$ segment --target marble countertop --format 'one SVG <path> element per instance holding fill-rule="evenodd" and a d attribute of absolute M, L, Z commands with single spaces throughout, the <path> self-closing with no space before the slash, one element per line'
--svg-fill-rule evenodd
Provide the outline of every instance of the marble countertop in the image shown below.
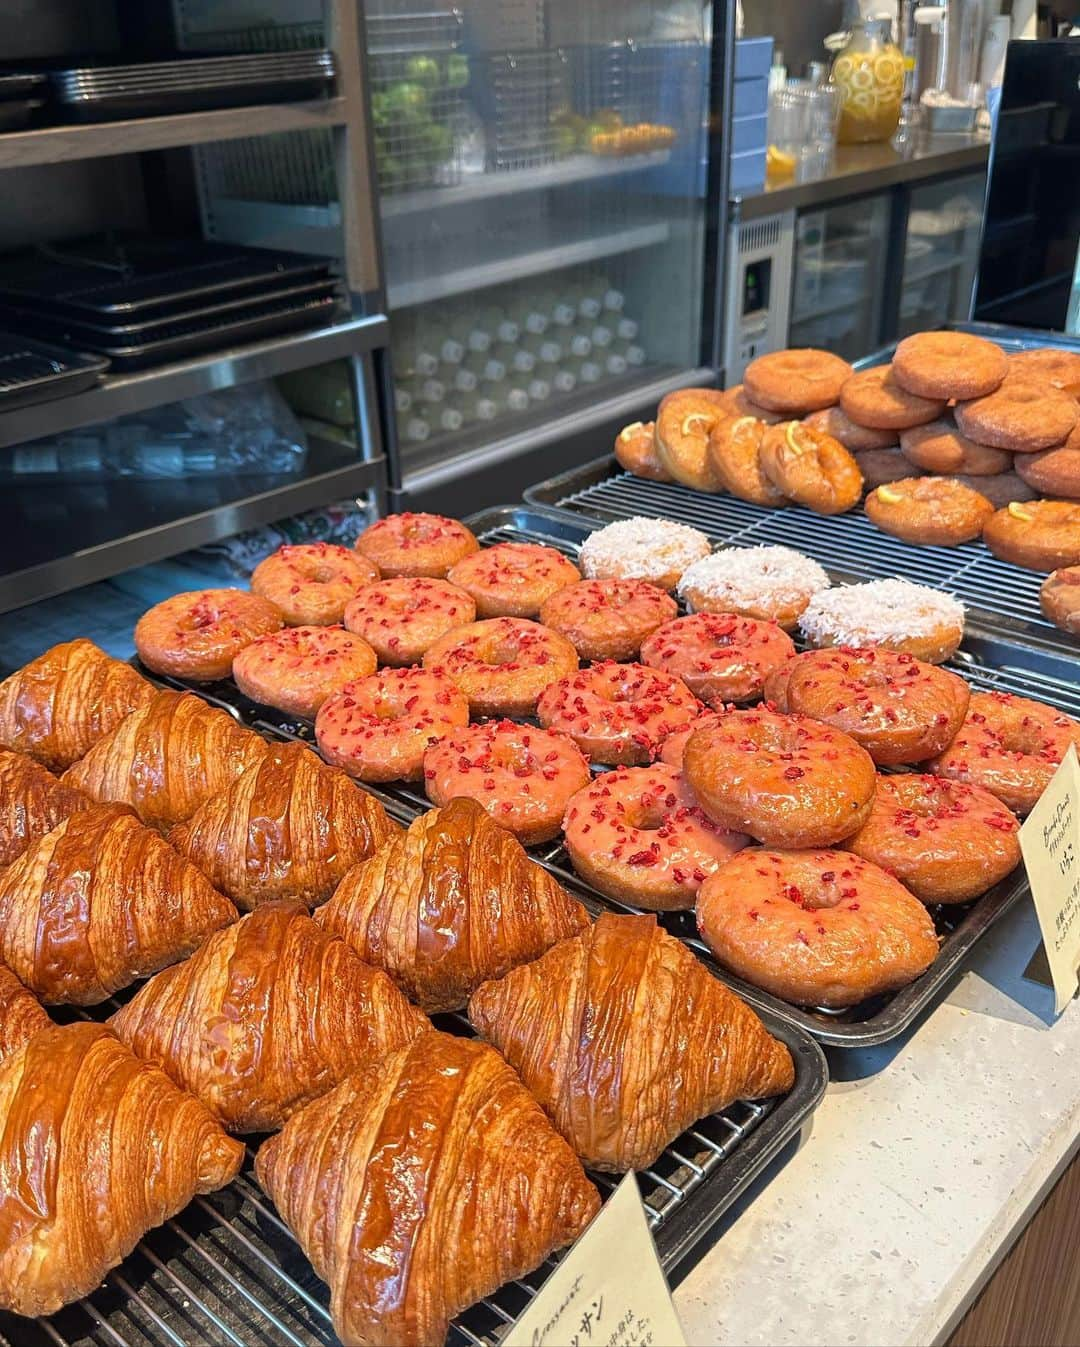
<path fill-rule="evenodd" d="M 698 1345 L 926 1344 L 944 1342 L 1072 1156 L 1080 1141 L 1080 1005 L 1075 1001 L 1055 1023 L 1051 991 L 1022 976 L 1039 941 L 1033 906 L 1025 898 L 984 941 L 951 992 L 901 1039 L 878 1048 L 829 1053 L 832 1082 L 806 1136 L 734 1211 L 716 1243 L 676 1289 L 675 1298 L 688 1343 Z"/>

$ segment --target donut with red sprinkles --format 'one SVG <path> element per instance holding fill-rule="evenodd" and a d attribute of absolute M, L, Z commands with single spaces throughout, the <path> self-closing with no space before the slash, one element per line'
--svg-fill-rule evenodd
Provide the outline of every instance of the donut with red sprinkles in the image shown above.
<path fill-rule="evenodd" d="M 134 629 L 134 645 L 141 661 L 152 672 L 193 681 L 213 681 L 229 677 L 236 654 L 258 637 L 282 629 L 285 621 L 275 605 L 258 595 L 234 587 L 186 592 L 174 595 L 156 604 L 140 617 Z"/>
<path fill-rule="evenodd" d="M 355 548 L 377 567 L 383 578 L 416 577 L 444 578 L 451 567 L 466 556 L 479 550 L 479 543 L 471 531 L 457 520 L 431 513 L 403 512 L 376 521 L 357 537 Z"/>
<path fill-rule="evenodd" d="M 474 716 L 531 716 L 543 688 L 578 669 L 578 658 L 573 646 L 564 637 L 529 620 L 505 617 L 471 623 L 449 632 L 430 647 L 423 658 L 424 667 L 442 671 L 465 693 Z"/>
<path fill-rule="evenodd" d="M 607 660 L 636 661 L 643 640 L 659 627 L 678 616 L 676 601 L 652 583 L 640 579 L 610 578 L 584 580 L 561 589 L 543 603 L 539 616 L 541 623 L 564 636 L 574 645 L 582 659 L 593 661 Z"/>
<path fill-rule="evenodd" d="M 353 549 L 321 541 L 308 544 L 286 544 L 264 558 L 253 571 L 250 582 L 251 590 L 275 604 L 289 626 L 341 625 L 347 602 L 366 585 L 380 577 L 376 566 Z"/>
<path fill-rule="evenodd" d="M 381 664 L 397 667 L 418 663 L 433 643 L 448 632 L 476 620 L 475 604 L 469 595 L 446 580 L 417 577 L 385 580 L 367 585 L 346 606 L 344 618 L 346 628 L 364 638 L 374 649 Z"/>
<path fill-rule="evenodd" d="M 344 684 L 372 673 L 377 663 L 374 651 L 363 639 L 338 627 L 304 626 L 288 628 L 259 638 L 244 648 L 233 661 L 232 676 L 240 690 L 252 700 L 301 718 L 312 719 L 329 696 Z"/>
<path fill-rule="evenodd" d="M 778 624 L 727 613 L 696 613 L 672 621 L 659 628 L 642 643 L 641 659 L 644 664 L 679 677 L 699 699 L 713 707 L 729 702 L 741 702 L 760 697 L 766 677 L 795 654 L 794 643 Z"/>

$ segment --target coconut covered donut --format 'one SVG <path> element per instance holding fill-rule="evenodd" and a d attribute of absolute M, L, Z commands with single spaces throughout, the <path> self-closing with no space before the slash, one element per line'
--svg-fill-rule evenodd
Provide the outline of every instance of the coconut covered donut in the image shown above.
<path fill-rule="evenodd" d="M 811 599 L 799 620 L 800 629 L 809 644 L 821 647 L 834 646 L 877 647 L 909 653 L 929 663 L 942 663 L 956 651 L 963 636 L 964 608 L 959 601 L 936 590 L 897 578 L 836 587 L 818 593 Z"/>
<path fill-rule="evenodd" d="M 424 655 L 423 667 L 443 671 L 468 699 L 472 712 L 477 716 L 532 715 L 543 688 L 578 669 L 578 658 L 573 646 L 564 637 L 532 621 L 506 617 L 477 622 L 453 630 L 432 645 Z"/>
<path fill-rule="evenodd" d="M 788 851 L 751 848 L 741 852 L 703 885 L 697 900 L 697 924 L 702 936 L 720 963 L 741 978 L 785 1000 L 802 1005 L 843 1008 L 909 984 L 935 960 L 939 947 L 933 924 L 923 905 L 896 879 L 877 866 L 850 853 L 832 850 Z"/>
<path fill-rule="evenodd" d="M 310 544 L 284 545 L 262 560 L 251 574 L 250 589 L 276 606 L 289 626 L 341 625 L 347 603 L 365 586 L 380 578 L 375 565 L 352 549 L 323 542 Z"/>
<path fill-rule="evenodd" d="M 283 617 L 274 605 L 259 595 L 233 588 L 199 590 L 177 594 L 155 605 L 140 618 L 134 630 L 134 643 L 141 662 L 153 672 L 191 681 L 214 681 L 229 677 L 235 656 L 256 638 L 281 629 L 284 625 Z"/>
<path fill-rule="evenodd" d="M 356 540 L 355 549 L 377 566 L 381 575 L 388 578 L 420 576 L 443 579 L 452 565 L 479 549 L 479 543 L 469 529 L 458 521 L 437 514 L 410 512 L 402 512 L 379 520 L 364 531 Z"/>
<path fill-rule="evenodd" d="M 664 590 L 673 590 L 682 574 L 693 563 L 712 551 L 708 538 L 696 529 L 668 520 L 635 516 L 611 524 L 592 533 L 581 546 L 579 557 L 582 572 L 587 578 L 606 579 L 615 578 L 644 580 Z"/>
<path fill-rule="evenodd" d="M 418 577 L 383 580 L 367 585 L 345 608 L 345 627 L 368 641 L 375 651 L 381 664 L 392 666 L 408 666 L 419 662 L 432 644 L 446 633 L 475 620 L 476 608 L 471 596 L 446 580 Z"/>
<path fill-rule="evenodd" d="M 660 626 L 676 617 L 678 610 L 675 601 L 658 587 L 644 580 L 608 578 L 584 580 L 560 590 L 547 599 L 540 610 L 540 622 L 563 636 L 573 644 L 582 659 L 591 661 L 608 660 L 635 661 L 643 640 Z"/>
<path fill-rule="evenodd" d="M 792 629 L 812 596 L 830 585 L 828 574 L 817 562 L 793 549 L 782 546 L 759 546 L 748 548 L 728 548 L 696 562 L 685 571 L 676 590 L 693 612 L 724 612 L 776 623 L 786 630 Z"/>
<path fill-rule="evenodd" d="M 795 653 L 791 638 L 777 625 L 728 613 L 696 613 L 665 624 L 644 641 L 641 648 L 642 663 L 680 678 L 694 695 L 710 706 L 753 699 L 760 696 L 766 677 Z"/>
<path fill-rule="evenodd" d="M 659 764 L 649 767 L 623 768 L 601 775 L 571 798 L 564 821 L 565 843 L 577 873 L 600 892 L 616 900 L 653 911 L 690 909 L 701 884 L 749 841 L 748 837 L 721 829 L 702 812 L 680 771 Z"/>
<path fill-rule="evenodd" d="M 239 689 L 252 700 L 302 718 L 313 719 L 327 698 L 345 683 L 371 674 L 376 669 L 376 654 L 365 640 L 339 627 L 292 627 L 260 637 L 242 649 L 233 661 L 232 676 Z"/>

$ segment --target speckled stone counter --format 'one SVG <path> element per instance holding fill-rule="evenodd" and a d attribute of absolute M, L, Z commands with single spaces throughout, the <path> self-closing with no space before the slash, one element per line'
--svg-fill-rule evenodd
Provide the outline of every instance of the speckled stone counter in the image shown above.
<path fill-rule="evenodd" d="M 920 1345 L 944 1342 L 1076 1150 L 1080 1139 L 1080 1005 L 1077 1001 L 1054 1023 L 1051 991 L 1022 977 L 1039 939 L 1032 907 L 1025 899 L 985 942 L 947 998 L 898 1042 L 878 1048 L 829 1055 L 833 1081 L 803 1143 L 742 1206 L 712 1248 L 677 1288 L 674 1296 L 688 1342 L 695 1345 L 792 1344 Z"/>

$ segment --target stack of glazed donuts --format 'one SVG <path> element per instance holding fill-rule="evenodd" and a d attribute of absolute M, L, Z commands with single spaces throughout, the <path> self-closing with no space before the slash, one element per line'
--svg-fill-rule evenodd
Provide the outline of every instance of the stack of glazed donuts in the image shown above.
<path fill-rule="evenodd" d="M 598 530 L 584 541 L 576 565 L 554 548 L 526 542 L 482 547 L 464 524 L 438 516 L 409 514 L 383 519 L 361 534 L 355 549 L 284 547 L 257 567 L 251 589 L 180 594 L 151 610 L 138 622 L 135 645 L 148 669 L 192 681 L 231 677 L 254 700 L 312 720 L 322 756 L 361 782 L 417 781 L 435 806 L 468 796 L 528 846 L 562 840 L 577 872 L 603 896 L 648 911 L 696 910 L 700 932 L 727 969 L 799 1004 L 844 1007 L 906 984 L 933 962 L 939 946 L 927 904 L 970 902 L 1018 864 L 1017 815 L 1030 809 L 1071 743 L 1080 744 L 1080 724 L 1042 704 L 1006 694 L 972 693 L 961 676 L 940 667 L 962 639 L 963 609 L 954 599 L 900 579 L 836 587 L 817 563 L 784 546 L 713 550 L 706 536 L 680 523 L 636 517 Z M 791 631 L 813 648 L 797 654 Z"/>
<path fill-rule="evenodd" d="M 953 546 L 980 538 L 996 556 L 1023 567 L 1050 573 L 1041 590 L 1042 613 L 1068 634 L 1080 632 L 1080 353 L 1050 347 L 1007 354 L 994 343 L 972 334 L 943 331 L 914 334 L 899 343 L 891 363 L 857 372 L 830 352 L 805 348 L 765 354 L 747 366 L 742 384 L 723 393 L 705 389 L 680 390 L 662 400 L 654 423 L 628 425 L 616 439 L 615 456 L 627 471 L 655 480 L 672 480 L 706 492 L 726 491 L 754 504 L 776 509 L 795 502 L 826 515 L 847 512 L 865 496 L 865 514 L 879 529 L 916 545 Z"/>

